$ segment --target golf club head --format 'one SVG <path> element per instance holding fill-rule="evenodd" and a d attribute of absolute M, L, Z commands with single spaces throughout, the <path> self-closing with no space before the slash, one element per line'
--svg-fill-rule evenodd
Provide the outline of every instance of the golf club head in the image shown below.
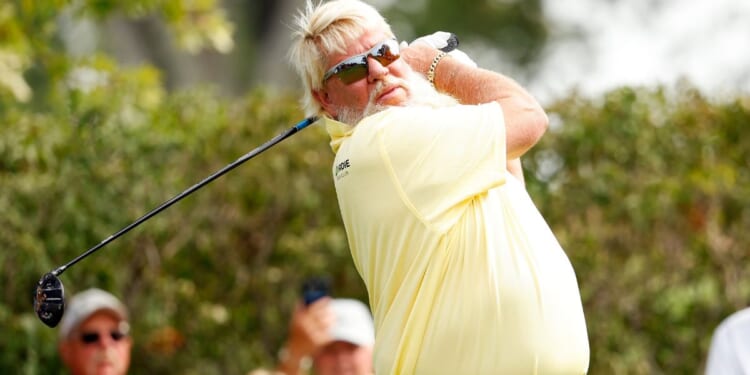
<path fill-rule="evenodd" d="M 39 281 L 36 290 L 34 301 L 34 310 L 41 321 L 49 327 L 54 327 L 59 323 L 63 316 L 65 307 L 64 296 L 64 288 L 62 283 L 56 275 L 51 272 L 44 275 Z"/>

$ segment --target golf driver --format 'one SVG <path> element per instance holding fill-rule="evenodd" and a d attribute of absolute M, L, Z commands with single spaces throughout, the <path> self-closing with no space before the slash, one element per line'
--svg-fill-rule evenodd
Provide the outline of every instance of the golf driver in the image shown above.
<path fill-rule="evenodd" d="M 64 271 L 122 235 L 209 183 L 250 159 L 317 121 L 317 117 L 309 117 L 236 160 L 203 180 L 163 203 L 159 206 L 83 253 L 69 262 L 42 276 L 37 285 L 34 300 L 34 309 L 40 320 L 49 327 L 54 327 L 61 321 L 65 308 L 64 287 L 59 277 Z"/>

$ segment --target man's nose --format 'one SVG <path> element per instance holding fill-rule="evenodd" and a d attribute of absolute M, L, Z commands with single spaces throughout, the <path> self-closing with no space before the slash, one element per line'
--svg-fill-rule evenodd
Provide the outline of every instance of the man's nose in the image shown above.
<path fill-rule="evenodd" d="M 387 67 L 382 65 L 379 61 L 371 56 L 368 56 L 368 82 L 373 82 L 377 80 L 380 80 L 387 75 L 389 71 Z"/>
<path fill-rule="evenodd" d="M 104 333 L 100 333 L 100 338 L 97 342 L 98 345 L 102 347 L 112 346 L 116 344 L 116 342 L 108 332 L 102 332 Z"/>

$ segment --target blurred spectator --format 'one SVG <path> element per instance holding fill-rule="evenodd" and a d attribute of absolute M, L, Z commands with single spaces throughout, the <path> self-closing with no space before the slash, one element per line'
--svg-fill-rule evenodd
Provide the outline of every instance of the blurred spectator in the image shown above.
<path fill-rule="evenodd" d="M 123 375 L 127 373 L 130 363 L 130 358 L 132 343 L 129 333 L 128 313 L 126 307 L 113 295 L 103 290 L 92 288 L 75 295 L 71 298 L 61 322 L 59 333 L 59 352 L 62 360 L 72 375 Z"/>
<path fill-rule="evenodd" d="M 372 317 L 367 306 L 361 302 L 353 299 L 332 299 L 325 296 L 306 307 L 303 302 L 299 302 L 294 311 L 289 326 L 289 332 L 285 345 L 279 352 L 278 372 L 288 375 L 306 374 L 311 365 L 316 375 L 360 375 L 373 374 L 372 358 L 374 339 L 374 327 Z"/>
<path fill-rule="evenodd" d="M 749 307 L 736 312 L 725 319 L 721 323 L 714 332 L 709 350 L 705 374 L 708 375 L 750 375 L 750 307 Z"/>

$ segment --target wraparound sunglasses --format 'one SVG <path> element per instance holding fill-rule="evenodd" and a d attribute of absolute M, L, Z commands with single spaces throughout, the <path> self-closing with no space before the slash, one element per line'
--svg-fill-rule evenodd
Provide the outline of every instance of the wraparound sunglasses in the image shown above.
<path fill-rule="evenodd" d="M 82 342 L 85 344 L 93 344 L 99 342 L 99 341 L 103 335 L 97 332 L 85 332 L 87 333 L 82 333 L 80 337 Z M 127 334 L 119 331 L 111 331 L 107 332 L 113 341 L 118 342 L 127 337 Z"/>
<path fill-rule="evenodd" d="M 331 68 L 324 74 L 322 82 L 324 83 L 330 78 L 334 76 L 338 77 L 342 82 L 348 85 L 366 77 L 368 73 L 368 58 L 371 57 L 378 61 L 381 65 L 386 66 L 401 57 L 398 43 L 396 39 L 389 39 L 377 44 L 367 52 L 350 57 Z"/>

